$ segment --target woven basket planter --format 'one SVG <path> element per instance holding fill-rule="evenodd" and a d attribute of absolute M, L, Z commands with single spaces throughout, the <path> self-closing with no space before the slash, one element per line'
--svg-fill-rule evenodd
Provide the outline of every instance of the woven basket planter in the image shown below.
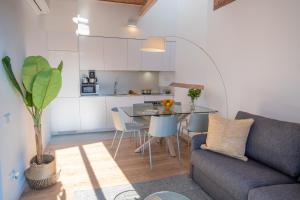
<path fill-rule="evenodd" d="M 55 157 L 52 155 L 44 154 L 43 157 L 43 164 L 39 165 L 36 164 L 36 157 L 32 158 L 30 163 L 30 167 L 25 171 L 25 174 L 26 180 L 30 188 L 34 190 L 40 190 L 48 187 L 54 185 L 57 181 L 59 177 L 60 172 L 59 174 L 56 170 L 56 164 Z"/>

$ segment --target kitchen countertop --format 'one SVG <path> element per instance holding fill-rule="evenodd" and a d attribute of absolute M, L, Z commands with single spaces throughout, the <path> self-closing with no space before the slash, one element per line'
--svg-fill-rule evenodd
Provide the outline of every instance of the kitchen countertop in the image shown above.
<path fill-rule="evenodd" d="M 82 97 L 107 97 L 105 96 L 110 97 L 114 97 L 112 96 L 120 97 L 124 97 L 128 96 L 132 97 L 137 96 L 156 96 L 160 95 L 167 96 L 174 96 L 174 94 L 157 93 L 156 93 L 153 93 L 148 95 L 144 94 L 100 94 L 84 95 L 79 96 Z"/>

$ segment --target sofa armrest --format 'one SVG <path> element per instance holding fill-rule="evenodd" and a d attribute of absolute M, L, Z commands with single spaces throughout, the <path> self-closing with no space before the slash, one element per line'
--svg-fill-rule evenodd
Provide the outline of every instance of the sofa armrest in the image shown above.
<path fill-rule="evenodd" d="M 199 135 L 195 135 L 192 137 L 191 146 L 191 151 L 193 151 L 199 149 L 201 148 L 199 147 L 203 144 L 205 144 L 206 140 L 207 134 L 197 134 Z"/>

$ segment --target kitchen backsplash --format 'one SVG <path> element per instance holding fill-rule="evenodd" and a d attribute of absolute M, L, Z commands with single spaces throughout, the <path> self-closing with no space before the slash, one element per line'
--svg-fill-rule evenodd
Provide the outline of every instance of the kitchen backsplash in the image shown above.
<path fill-rule="evenodd" d="M 117 87 L 118 93 L 126 93 L 130 90 L 140 93 L 142 89 L 151 89 L 153 93 L 160 93 L 169 87 L 165 87 L 168 85 L 166 82 L 171 82 L 174 76 L 172 72 L 165 72 L 160 75 L 161 72 L 148 72 L 126 71 L 96 71 L 96 74 L 100 88 L 100 94 L 112 94 L 114 90 L 114 84 L 116 80 L 118 82 Z M 80 76 L 82 77 L 88 75 L 88 71 L 80 71 Z"/>

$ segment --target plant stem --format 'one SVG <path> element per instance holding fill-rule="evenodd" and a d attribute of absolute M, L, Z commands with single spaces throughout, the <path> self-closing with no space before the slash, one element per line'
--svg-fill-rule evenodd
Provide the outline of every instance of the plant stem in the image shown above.
<path fill-rule="evenodd" d="M 36 145 L 37 158 L 36 161 L 39 165 L 43 163 L 43 147 L 42 140 L 41 123 L 41 116 L 36 108 L 33 116 L 34 124 L 35 135 Z"/>

